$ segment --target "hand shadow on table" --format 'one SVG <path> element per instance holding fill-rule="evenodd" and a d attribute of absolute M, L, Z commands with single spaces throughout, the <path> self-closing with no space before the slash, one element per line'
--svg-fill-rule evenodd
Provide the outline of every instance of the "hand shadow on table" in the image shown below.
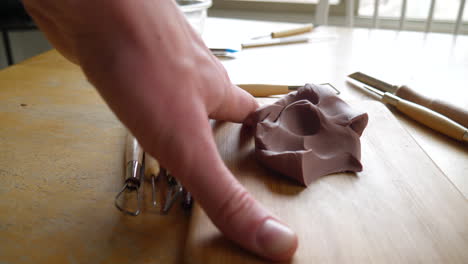
<path fill-rule="evenodd" d="M 163 215 L 154 211 L 152 207 L 150 199 L 146 199 L 145 204 L 142 208 L 142 213 L 136 217 L 117 212 L 119 215 L 115 221 L 112 230 L 109 234 L 107 248 L 114 253 L 111 254 L 122 263 L 181 263 L 187 232 L 188 232 L 189 214 L 176 205 L 171 210 L 168 215 Z M 151 198 L 150 190 L 145 191 L 145 198 Z"/>

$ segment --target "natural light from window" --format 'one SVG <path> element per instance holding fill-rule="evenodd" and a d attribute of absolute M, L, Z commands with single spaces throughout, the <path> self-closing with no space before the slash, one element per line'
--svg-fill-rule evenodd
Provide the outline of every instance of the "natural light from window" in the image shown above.
<path fill-rule="evenodd" d="M 441 0 L 435 2 L 434 17 L 435 20 L 446 20 L 453 21 L 456 19 L 461 0 L 447 0 L 439 1 Z M 407 18 L 426 19 L 428 15 L 431 2 L 431 0 L 407 0 L 407 9 L 406 16 Z M 401 9 L 403 1 L 401 0 L 381 0 L 379 8 L 379 17 L 399 18 L 401 13 Z M 361 16 L 372 16 L 374 11 L 374 6 L 375 0 L 360 0 L 359 12 L 357 13 Z M 468 6 L 465 6 L 463 20 L 468 21 Z"/>

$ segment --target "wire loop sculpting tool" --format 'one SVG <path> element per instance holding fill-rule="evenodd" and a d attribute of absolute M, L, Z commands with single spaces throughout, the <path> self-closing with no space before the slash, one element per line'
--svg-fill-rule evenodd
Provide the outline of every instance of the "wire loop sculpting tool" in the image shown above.
<path fill-rule="evenodd" d="M 115 206 L 121 211 L 129 215 L 136 216 L 140 214 L 142 206 L 142 196 L 140 193 L 142 184 L 142 180 L 144 176 L 143 154 L 143 150 L 134 137 L 129 133 L 128 133 L 126 141 L 126 155 L 125 153 L 126 168 L 125 179 L 123 187 L 120 192 L 116 195 L 115 200 Z M 131 194 L 135 193 L 136 209 L 130 209 L 121 205 L 120 200 L 127 194 L 131 195 Z"/>

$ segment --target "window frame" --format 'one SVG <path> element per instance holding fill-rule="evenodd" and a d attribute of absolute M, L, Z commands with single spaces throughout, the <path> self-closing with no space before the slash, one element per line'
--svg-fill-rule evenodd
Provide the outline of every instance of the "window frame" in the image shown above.
<path fill-rule="evenodd" d="M 296 0 L 296 2 L 290 2 L 278 0 L 213 0 L 213 5 L 209 12 L 210 16 L 221 17 L 227 17 L 243 19 L 258 20 L 274 21 L 298 23 L 313 23 L 317 4 L 311 3 L 299 2 L 302 0 Z M 340 0 L 338 5 L 330 5 L 328 23 L 328 25 L 335 26 L 346 26 L 346 6 L 344 0 Z M 355 0 L 353 15 L 354 27 L 373 28 L 373 23 L 372 17 L 362 16 L 358 16 L 359 0 Z M 433 20 L 430 32 L 445 33 L 453 33 L 455 22 L 449 21 Z M 410 18 L 406 17 L 403 30 L 424 32 L 426 28 L 426 24 L 424 19 Z M 383 29 L 399 29 L 399 18 L 383 17 L 379 17 L 378 22 L 378 28 Z M 463 21 L 458 34 L 468 34 L 468 23 Z"/>
<path fill-rule="evenodd" d="M 280 12 L 285 13 L 306 14 L 310 15 L 315 14 L 316 6 L 317 4 L 304 1 L 300 0 L 293 0 L 289 1 L 285 0 L 238 0 L 213 0 L 213 4 L 212 9 L 222 9 L 226 10 L 247 11 L 259 12 L 272 13 L 278 13 Z M 345 15 L 345 0 L 339 0 L 339 5 L 330 4 L 330 15 Z M 355 8 L 355 12 L 357 15 L 357 8 Z"/>

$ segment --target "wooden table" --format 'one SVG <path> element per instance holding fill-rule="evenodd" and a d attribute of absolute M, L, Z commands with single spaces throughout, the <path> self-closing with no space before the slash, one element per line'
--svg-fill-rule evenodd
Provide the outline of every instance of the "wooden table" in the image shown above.
<path fill-rule="evenodd" d="M 0 179 L 0 262 L 9 263 L 165 263 L 178 263 L 181 259 L 189 216 L 180 210 L 173 210 L 169 216 L 159 216 L 146 204 L 142 215 L 135 217 L 122 215 L 113 207 L 113 198 L 122 184 L 123 170 L 123 155 L 125 130 L 85 78 L 79 68 L 69 63 L 55 51 L 51 51 L 4 70 L 0 72 Z M 318 39 L 312 43 L 244 50 L 235 60 L 223 60 L 234 83 L 282 83 L 329 82 L 338 88 L 345 100 L 374 100 L 371 96 L 347 85 L 344 76 L 355 71 L 361 71 L 397 84 L 408 84 L 420 91 L 448 100 L 468 108 L 468 93 L 466 89 L 468 66 L 468 36 L 460 36 L 455 39 L 448 35 L 361 29 L 322 27 L 313 32 Z M 439 134 L 395 113 L 404 126 L 465 199 L 468 195 L 468 147 Z M 287 24 L 210 18 L 207 22 L 205 38 L 210 46 L 225 44 L 218 41 L 237 43 L 248 36 L 292 26 Z M 465 206 L 459 211 L 467 212 Z"/>

